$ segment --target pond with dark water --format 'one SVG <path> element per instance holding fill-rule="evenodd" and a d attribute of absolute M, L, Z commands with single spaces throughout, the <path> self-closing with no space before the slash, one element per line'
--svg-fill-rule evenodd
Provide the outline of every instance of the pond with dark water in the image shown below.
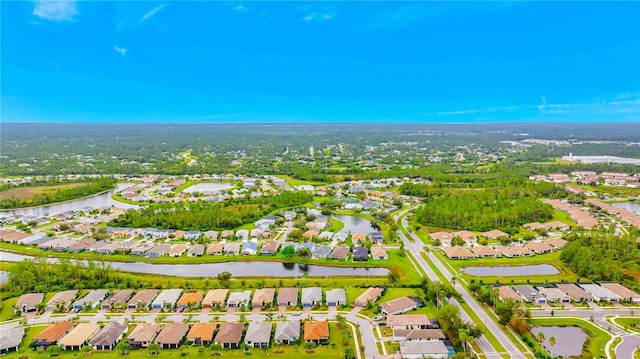
<path fill-rule="evenodd" d="M 555 266 L 548 264 L 538 264 L 536 265 L 499 266 L 477 266 L 462 268 L 463 272 L 469 275 L 478 276 L 517 276 L 540 275 L 552 275 L 560 273 Z"/>

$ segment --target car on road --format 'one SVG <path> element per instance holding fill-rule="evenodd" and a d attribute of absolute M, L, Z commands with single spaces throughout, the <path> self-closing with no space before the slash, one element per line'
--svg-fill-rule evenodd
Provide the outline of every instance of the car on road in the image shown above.
<path fill-rule="evenodd" d="M 384 316 L 377 316 L 372 319 L 375 321 L 379 321 L 385 318 L 382 317 Z"/>
<path fill-rule="evenodd" d="M 300 313 L 298 312 L 294 312 L 293 311 L 292 316 L 300 316 Z"/>

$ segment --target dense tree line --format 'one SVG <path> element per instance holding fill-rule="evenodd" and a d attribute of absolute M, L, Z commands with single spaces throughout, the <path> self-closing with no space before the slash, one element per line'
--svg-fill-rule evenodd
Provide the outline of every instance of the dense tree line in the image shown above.
<path fill-rule="evenodd" d="M 186 204 L 182 203 L 168 204 L 143 208 L 128 211 L 119 217 L 111 221 L 108 225 L 127 227 L 152 227 L 162 229 L 205 230 L 217 230 L 232 229 L 248 223 L 254 222 L 272 211 L 283 208 L 299 206 L 310 201 L 313 197 L 306 192 L 296 191 L 289 191 L 279 195 L 252 199 L 248 198 L 234 199 L 221 203 L 212 203 L 203 201 Z"/>
<path fill-rule="evenodd" d="M 59 291 L 71 289 L 98 288 L 116 288 L 122 285 L 126 287 L 132 283 L 121 283 L 118 272 L 102 262 L 96 262 L 90 261 L 86 264 L 80 261 L 71 261 L 67 259 L 60 258 L 58 263 L 50 263 L 43 259 L 38 258 L 33 260 L 28 259 L 16 263 L 9 269 L 7 285 L 0 290 L 5 298 L 16 296 L 26 293 Z"/>
<path fill-rule="evenodd" d="M 499 229 L 508 233 L 516 233 L 521 225 L 530 222 L 551 220 L 553 213 L 552 207 L 543 203 L 524 188 L 516 187 L 508 187 L 504 188 L 498 188 L 471 190 L 450 190 L 432 198 L 416 210 L 415 218 L 420 224 L 446 228 L 456 228 L 480 231 L 485 231 L 493 229 Z"/>
<path fill-rule="evenodd" d="M 43 185 L 59 185 L 81 183 L 81 185 L 75 186 L 71 186 L 64 188 L 59 188 L 52 192 L 44 191 L 36 194 L 30 199 L 24 198 L 20 198 L 13 196 L 8 197 L 7 193 L 0 192 L 0 208 L 7 209 L 18 208 L 43 205 L 75 199 L 88 196 L 115 188 L 116 180 L 112 177 L 102 177 L 100 178 L 84 179 L 76 181 L 72 181 L 54 182 L 48 181 Z M 9 190 L 5 184 L 2 188 L 5 191 Z M 43 184 L 33 182 L 33 185 L 39 186 Z M 19 187 L 27 187 L 27 185 L 23 185 Z"/>
<path fill-rule="evenodd" d="M 594 281 L 615 281 L 636 290 L 640 290 L 640 247 L 633 236 L 614 237 L 597 233 L 584 233 L 567 237 L 570 241 L 563 250 L 560 257 L 567 266 L 579 275 Z"/>

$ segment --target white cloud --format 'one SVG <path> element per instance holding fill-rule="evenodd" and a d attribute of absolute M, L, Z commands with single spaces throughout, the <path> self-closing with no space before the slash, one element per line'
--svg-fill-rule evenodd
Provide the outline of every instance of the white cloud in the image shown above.
<path fill-rule="evenodd" d="M 116 45 L 115 47 L 114 45 L 114 50 L 124 56 L 126 55 L 127 50 L 126 48 L 122 48 Z"/>
<path fill-rule="evenodd" d="M 313 12 L 301 18 L 301 21 L 305 21 L 306 22 L 310 21 L 321 22 L 333 19 L 333 17 L 334 17 L 332 13 L 324 13 L 320 14 L 320 13 Z"/>
<path fill-rule="evenodd" d="M 314 19 L 313 15 L 308 15 L 304 17 L 300 20 L 305 21 L 310 21 Z"/>
<path fill-rule="evenodd" d="M 143 16 L 140 21 L 140 23 L 144 22 L 153 16 L 165 7 L 165 5 L 159 5 L 145 14 Z"/>
<path fill-rule="evenodd" d="M 74 19 L 78 14 L 75 0 L 63 1 L 55 1 L 39 0 L 34 3 L 36 4 L 32 13 L 39 18 L 55 21 L 74 21 Z"/>

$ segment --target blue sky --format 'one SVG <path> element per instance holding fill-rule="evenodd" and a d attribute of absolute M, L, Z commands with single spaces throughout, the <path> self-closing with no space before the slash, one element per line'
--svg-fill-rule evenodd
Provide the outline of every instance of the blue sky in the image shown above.
<path fill-rule="evenodd" d="M 1 121 L 151 121 L 218 122 L 399 121 L 413 122 L 570 121 L 640 121 L 640 2 L 194 2 L 2 1 L 1 6 Z"/>

